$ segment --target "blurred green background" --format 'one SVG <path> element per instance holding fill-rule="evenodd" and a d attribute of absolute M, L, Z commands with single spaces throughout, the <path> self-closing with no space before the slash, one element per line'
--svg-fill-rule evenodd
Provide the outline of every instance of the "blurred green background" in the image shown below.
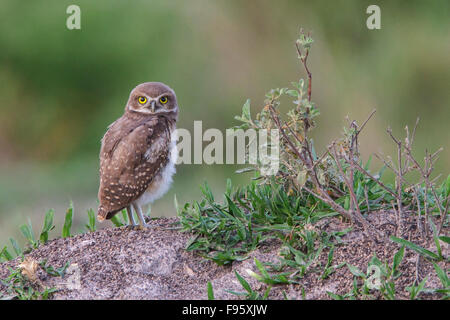
<path fill-rule="evenodd" d="M 98 156 L 101 139 L 108 125 L 121 115 L 131 89 L 143 81 L 162 81 L 176 90 L 180 106 L 179 127 L 191 130 L 194 120 L 203 120 L 203 129 L 212 128 L 225 129 L 236 124 L 235 118 L 247 98 L 251 98 L 253 114 L 262 105 L 265 92 L 274 87 L 284 87 L 305 75 L 297 60 L 294 44 L 300 26 L 311 31 L 315 40 L 309 61 L 313 76 L 313 98 L 321 112 L 314 138 L 319 149 L 340 134 L 347 114 L 361 123 L 374 107 L 378 112 L 366 128 L 361 140 L 364 160 L 374 151 L 393 155 L 394 147 L 385 130 L 390 125 L 397 136 L 403 135 L 405 125 L 413 126 L 417 115 L 422 119 L 416 137 L 417 156 L 422 159 L 425 148 L 432 151 L 443 145 L 444 149 L 435 171 L 448 175 L 450 159 L 449 137 L 450 57 L 450 1 L 236 1 L 180 1 L 27 1 L 1 0 L 0 8 L 0 243 L 5 243 L 10 236 L 20 239 L 17 228 L 30 218 L 36 230 L 42 227 L 44 213 L 51 208 L 55 208 L 57 225 L 61 227 L 65 211 L 70 201 L 74 203 L 76 224 L 73 231 L 78 232 L 87 219 L 86 209 L 97 208 Z M 175 193 L 180 203 L 200 198 L 199 185 L 207 180 L 216 193 L 223 192 L 227 176 L 239 184 L 245 183 L 250 175 L 237 176 L 232 165 L 179 165 L 171 192 L 152 206 L 153 216 L 174 216 L 173 200 Z M 381 30 L 368 30 L 366 9 L 371 3 L 381 6 Z M 81 7 L 81 30 L 68 30 L 66 9 L 72 3 Z"/>

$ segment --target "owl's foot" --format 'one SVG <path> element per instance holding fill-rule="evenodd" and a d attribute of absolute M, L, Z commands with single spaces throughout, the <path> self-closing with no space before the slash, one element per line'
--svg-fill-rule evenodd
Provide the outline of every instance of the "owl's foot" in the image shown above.
<path fill-rule="evenodd" d="M 129 206 L 125 209 L 127 210 L 129 225 L 127 227 L 130 229 L 135 229 L 138 225 L 135 220 L 133 214 L 131 207 L 132 206 Z"/>
<path fill-rule="evenodd" d="M 136 204 L 133 204 L 133 206 L 137 214 L 139 220 L 139 224 L 138 229 L 140 230 L 144 230 L 152 227 L 152 225 L 146 223 L 145 218 L 143 214 L 142 210 L 140 206 Z"/>
<path fill-rule="evenodd" d="M 145 223 L 146 224 L 141 224 L 135 227 L 138 230 L 146 230 L 152 228 L 153 228 L 153 226 L 149 224 Z"/>

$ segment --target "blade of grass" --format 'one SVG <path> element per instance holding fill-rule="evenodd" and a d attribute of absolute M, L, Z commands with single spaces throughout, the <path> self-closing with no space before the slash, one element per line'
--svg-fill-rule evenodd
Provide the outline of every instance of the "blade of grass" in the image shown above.
<path fill-rule="evenodd" d="M 390 236 L 390 240 L 399 244 L 404 245 L 412 250 L 413 250 L 420 254 L 433 260 L 439 260 L 440 258 L 437 254 L 430 251 L 422 247 L 407 240 L 393 236 Z"/>
<path fill-rule="evenodd" d="M 207 284 L 208 300 L 215 300 L 214 295 L 213 289 L 212 285 L 210 281 L 209 280 Z"/>
<path fill-rule="evenodd" d="M 65 216 L 65 220 L 62 232 L 62 236 L 63 238 L 70 237 L 70 230 L 72 225 L 73 215 L 73 205 L 71 202 L 70 206 L 67 211 Z"/>

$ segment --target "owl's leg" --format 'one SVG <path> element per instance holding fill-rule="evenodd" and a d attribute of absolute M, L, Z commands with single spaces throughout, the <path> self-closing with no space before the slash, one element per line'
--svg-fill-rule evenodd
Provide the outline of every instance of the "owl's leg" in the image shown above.
<path fill-rule="evenodd" d="M 136 226 L 137 224 L 134 218 L 131 206 L 128 206 L 126 209 L 127 211 L 129 223 L 129 226 L 132 227 Z"/>
<path fill-rule="evenodd" d="M 144 216 L 142 210 L 142 208 L 137 204 L 133 203 L 133 206 L 138 216 L 138 218 L 140 222 L 141 227 L 148 228 L 146 227 L 151 227 L 145 221 Z"/>

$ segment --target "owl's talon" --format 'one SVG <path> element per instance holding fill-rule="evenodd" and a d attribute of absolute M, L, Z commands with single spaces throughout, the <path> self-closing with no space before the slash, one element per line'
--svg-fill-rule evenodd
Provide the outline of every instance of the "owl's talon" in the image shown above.
<path fill-rule="evenodd" d="M 137 228 L 139 230 L 146 230 L 152 228 L 152 225 L 146 224 L 142 224 L 144 225 L 138 225 Z"/>

